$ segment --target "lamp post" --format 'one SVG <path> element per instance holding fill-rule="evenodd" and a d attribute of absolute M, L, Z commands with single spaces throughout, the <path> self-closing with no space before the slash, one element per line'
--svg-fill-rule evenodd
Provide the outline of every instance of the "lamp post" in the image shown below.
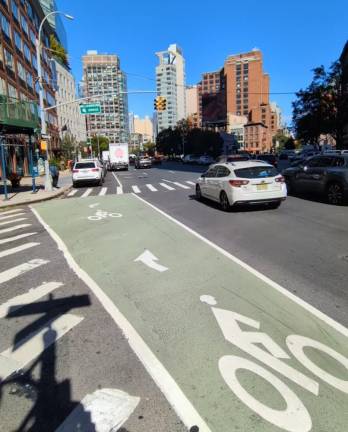
<path fill-rule="evenodd" d="M 44 105 L 43 90 L 42 74 L 41 59 L 41 33 L 43 26 L 45 22 L 49 17 L 53 15 L 58 14 L 62 15 L 71 20 L 74 19 L 72 16 L 60 11 L 54 11 L 49 13 L 43 18 L 39 27 L 38 33 L 38 37 L 36 40 L 36 52 L 38 73 L 39 91 L 39 104 L 40 108 L 41 130 L 41 136 L 47 134 Z M 46 145 L 46 150 L 45 173 L 45 191 L 52 191 L 52 184 L 50 180 L 49 167 L 49 160 L 48 145 Z"/>

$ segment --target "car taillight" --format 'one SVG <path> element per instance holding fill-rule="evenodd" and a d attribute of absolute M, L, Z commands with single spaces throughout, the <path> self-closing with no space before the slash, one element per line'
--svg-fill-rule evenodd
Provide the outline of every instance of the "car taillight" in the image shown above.
<path fill-rule="evenodd" d="M 73 171 L 71 172 L 75 173 L 79 172 L 79 169 L 73 169 Z"/>
<path fill-rule="evenodd" d="M 246 185 L 250 182 L 247 180 L 229 180 L 229 184 L 234 187 L 240 187 L 244 185 Z"/>
<path fill-rule="evenodd" d="M 285 178 L 282 176 L 275 178 L 275 181 L 280 183 L 284 183 L 285 182 Z"/>
<path fill-rule="evenodd" d="M 98 168 L 92 168 L 91 171 L 96 172 L 100 171 L 99 170 Z"/>

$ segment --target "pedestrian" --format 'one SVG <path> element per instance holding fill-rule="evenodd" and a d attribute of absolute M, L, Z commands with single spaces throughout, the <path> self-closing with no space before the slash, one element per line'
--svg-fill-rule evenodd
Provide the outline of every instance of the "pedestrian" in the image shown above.
<path fill-rule="evenodd" d="M 54 163 L 53 163 L 49 165 L 49 168 L 52 179 L 52 183 L 53 187 L 57 188 L 58 186 L 59 174 L 59 170 L 56 164 Z"/>

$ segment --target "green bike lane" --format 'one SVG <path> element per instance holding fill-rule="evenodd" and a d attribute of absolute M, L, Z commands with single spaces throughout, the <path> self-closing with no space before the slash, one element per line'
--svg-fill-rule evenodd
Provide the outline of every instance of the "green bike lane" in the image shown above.
<path fill-rule="evenodd" d="M 346 432 L 348 421 L 348 331 L 285 294 L 273 284 L 219 250 L 134 196 L 119 196 L 93 197 L 82 200 L 63 200 L 34 206 L 44 221 L 62 240 L 77 264 L 89 275 L 119 309 L 167 371 L 206 423 L 200 430 L 210 430 L 214 432 L 255 431 L 280 432 L 333 431 Z M 183 407 L 178 404 L 175 408 L 180 416 Z"/>

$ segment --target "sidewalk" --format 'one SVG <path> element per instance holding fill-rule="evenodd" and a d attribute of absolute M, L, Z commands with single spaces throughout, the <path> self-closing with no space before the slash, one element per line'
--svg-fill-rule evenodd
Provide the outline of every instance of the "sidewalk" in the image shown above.
<path fill-rule="evenodd" d="M 7 201 L 4 200 L 4 193 L 3 182 L 0 182 L 0 209 L 22 205 L 29 204 L 52 199 L 62 196 L 69 191 L 72 185 L 71 178 L 71 170 L 60 171 L 58 186 L 60 187 L 54 189 L 52 192 L 45 192 L 44 187 L 45 177 L 43 176 L 35 178 L 36 182 L 37 192 L 32 194 L 32 177 L 24 177 L 21 181 L 20 187 L 13 190 L 10 182 L 7 183 L 8 197 Z"/>

